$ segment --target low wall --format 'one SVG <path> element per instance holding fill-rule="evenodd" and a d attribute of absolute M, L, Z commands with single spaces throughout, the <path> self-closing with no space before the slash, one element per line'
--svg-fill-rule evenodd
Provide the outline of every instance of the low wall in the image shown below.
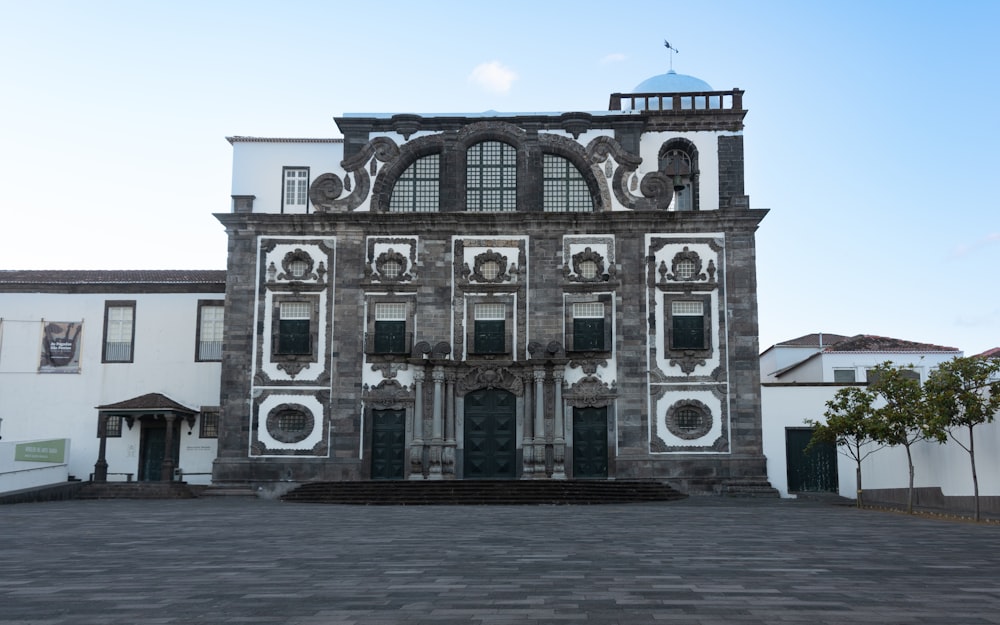
<path fill-rule="evenodd" d="M 973 518 L 975 509 L 975 498 L 971 496 L 961 496 L 945 495 L 939 487 L 918 487 L 913 489 L 913 502 L 914 510 Z M 863 490 L 862 501 L 865 506 L 882 507 L 905 510 L 907 506 L 908 488 L 893 488 L 889 489 Z M 1000 496 L 980 496 L 980 508 L 982 518 L 1000 520 Z"/>

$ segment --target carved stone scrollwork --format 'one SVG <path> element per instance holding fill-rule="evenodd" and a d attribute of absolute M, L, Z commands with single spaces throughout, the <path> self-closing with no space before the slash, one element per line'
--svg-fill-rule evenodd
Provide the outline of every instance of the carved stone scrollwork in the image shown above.
<path fill-rule="evenodd" d="M 662 210 L 668 207 L 673 197 L 673 184 L 669 177 L 658 171 L 645 174 L 636 185 L 638 167 L 643 160 L 626 151 L 617 140 L 606 136 L 594 138 L 587 146 L 587 156 L 591 163 L 600 165 L 613 157 L 618 164 L 615 169 L 611 184 L 613 192 L 620 203 L 628 208 L 636 210 Z M 638 196 L 633 193 L 636 186 L 642 195 Z M 633 186 L 630 190 L 630 180 Z"/>
<path fill-rule="evenodd" d="M 365 384 L 362 393 L 363 399 L 375 409 L 381 410 L 402 409 L 405 405 L 413 403 L 414 399 L 409 389 L 393 379 L 381 381 L 374 389 Z"/>
<path fill-rule="evenodd" d="M 595 375 L 599 367 L 606 367 L 608 363 L 607 359 L 588 353 L 578 354 L 578 357 L 570 360 L 568 364 L 570 368 L 581 368 L 586 375 Z"/>
<path fill-rule="evenodd" d="M 295 250 L 286 254 L 281 261 L 282 273 L 277 275 L 277 279 L 293 281 L 315 280 L 319 277 L 313 272 L 314 265 L 314 261 L 308 253 L 297 247 Z M 297 271 L 298 263 L 304 263 L 304 267 Z"/>
<path fill-rule="evenodd" d="M 371 186 L 371 177 L 366 167 L 373 158 L 383 162 L 389 162 L 399 157 L 399 147 L 388 137 L 377 137 L 361 148 L 353 157 L 340 162 L 346 173 L 342 182 L 336 175 L 330 173 L 321 174 L 312 184 L 309 191 L 310 200 L 318 212 L 350 211 L 361 205 L 368 197 Z M 352 191 L 351 178 L 352 174 L 357 186 Z M 351 193 L 346 198 L 339 198 L 345 190 Z"/>
<path fill-rule="evenodd" d="M 606 264 L 604 256 L 588 247 L 571 257 L 572 272 L 566 276 L 569 281 L 580 282 L 593 282 L 608 281 L 610 276 L 608 274 L 605 267 Z M 593 271 L 585 271 L 586 264 L 593 263 Z M 593 272 L 593 276 L 588 277 L 584 274 Z"/>
<path fill-rule="evenodd" d="M 477 282 L 497 284 L 504 282 L 511 281 L 512 277 L 508 271 L 508 261 L 506 256 L 490 249 L 485 252 L 474 257 L 474 267 L 470 279 Z M 485 276 L 484 271 L 488 268 L 493 269 L 489 273 L 495 272 L 495 276 L 489 277 Z"/>
<path fill-rule="evenodd" d="M 456 390 L 459 395 L 464 395 L 472 391 L 484 388 L 491 389 L 496 388 L 506 390 L 517 396 L 522 396 L 524 392 L 523 380 L 505 367 L 493 368 L 477 367 L 465 375 L 460 377 L 456 381 Z"/>
<path fill-rule="evenodd" d="M 682 251 L 674 255 L 671 264 L 671 273 L 667 275 L 667 279 L 673 281 L 702 281 L 706 280 L 706 274 L 701 272 L 702 268 L 702 261 L 700 255 L 685 246 Z M 714 279 L 715 270 L 714 263 L 710 263 L 711 271 Z"/>
<path fill-rule="evenodd" d="M 671 366 L 677 366 L 681 368 L 682 372 L 689 375 L 694 372 L 695 368 L 699 366 L 705 366 L 706 360 L 697 356 L 691 351 L 684 351 L 683 355 L 675 356 L 668 361 Z"/>
<path fill-rule="evenodd" d="M 289 361 L 290 362 L 282 362 L 277 365 L 277 369 L 281 370 L 288 374 L 293 379 L 304 369 L 310 368 L 310 363 Z"/>
<path fill-rule="evenodd" d="M 579 408 L 590 407 L 601 407 L 609 405 L 617 395 L 615 385 L 610 386 L 594 375 L 588 375 L 571 385 L 565 396 L 568 405 Z"/>
<path fill-rule="evenodd" d="M 386 362 L 382 362 L 371 364 L 371 370 L 377 372 L 382 372 L 385 379 L 394 379 L 399 371 L 406 371 L 408 368 L 408 363 L 402 362 L 384 361 Z"/>
<path fill-rule="evenodd" d="M 386 252 L 381 253 L 375 260 L 375 267 L 378 272 L 377 276 L 380 281 L 385 282 L 406 282 L 411 280 L 412 276 L 409 272 L 409 263 L 407 258 L 401 253 L 397 252 L 390 247 Z M 390 266 L 394 267 L 395 271 L 390 271 Z"/>

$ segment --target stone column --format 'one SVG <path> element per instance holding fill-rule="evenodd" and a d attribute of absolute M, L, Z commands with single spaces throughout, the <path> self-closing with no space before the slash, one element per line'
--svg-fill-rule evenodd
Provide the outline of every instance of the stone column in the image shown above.
<path fill-rule="evenodd" d="M 432 438 L 429 453 L 429 479 L 436 480 L 442 479 L 442 456 L 443 434 L 443 392 L 444 372 L 442 366 L 435 366 L 432 372 L 433 386 L 432 425 Z"/>
<path fill-rule="evenodd" d="M 532 479 L 534 471 L 534 465 L 533 461 L 534 453 L 533 417 L 534 411 L 532 384 L 528 383 L 524 384 L 523 401 L 524 413 L 522 431 L 522 439 L 521 443 L 522 453 L 522 479 Z"/>
<path fill-rule="evenodd" d="M 174 422 L 176 417 L 172 414 L 165 414 L 166 426 L 164 458 L 161 465 L 161 481 L 168 482 L 173 480 L 174 463 L 173 458 Z"/>
<path fill-rule="evenodd" d="M 454 386 L 456 377 L 454 370 L 450 368 L 445 374 L 445 438 L 442 459 L 442 473 L 447 477 L 454 477 L 456 453 L 455 390 Z"/>
<path fill-rule="evenodd" d="M 554 439 L 553 448 L 554 454 L 553 479 L 566 479 L 565 466 L 565 447 L 564 420 L 564 409 L 562 397 L 562 390 L 564 371 L 559 364 L 553 367 L 554 403 Z"/>
<path fill-rule="evenodd" d="M 413 438 L 410 449 L 410 480 L 423 480 L 423 450 L 424 446 L 423 439 L 423 388 L 424 374 L 423 370 L 419 369 L 414 372 L 414 389 L 415 397 L 413 415 Z"/>
<path fill-rule="evenodd" d="M 534 430 L 534 453 L 533 462 L 535 478 L 546 478 L 545 453 L 546 441 L 544 420 L 545 416 L 544 408 L 545 400 L 544 386 L 545 376 L 544 367 L 540 366 L 533 370 L 535 399 Z"/>
<path fill-rule="evenodd" d="M 99 456 L 94 467 L 93 482 L 107 482 L 108 465 L 106 458 L 106 444 L 107 440 L 106 431 L 108 417 L 104 414 L 100 414 L 99 419 Z"/>

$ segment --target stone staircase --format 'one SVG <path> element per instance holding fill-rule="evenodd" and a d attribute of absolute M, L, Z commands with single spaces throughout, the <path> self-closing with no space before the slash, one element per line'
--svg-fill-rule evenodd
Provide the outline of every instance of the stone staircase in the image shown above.
<path fill-rule="evenodd" d="M 84 482 L 76 495 L 76 499 L 189 499 L 197 496 L 185 482 Z"/>
<path fill-rule="evenodd" d="M 687 496 L 664 483 L 653 480 L 466 480 L 427 481 L 320 482 L 306 483 L 285 494 L 281 499 L 286 502 L 367 505 L 531 505 L 612 504 L 674 501 Z"/>

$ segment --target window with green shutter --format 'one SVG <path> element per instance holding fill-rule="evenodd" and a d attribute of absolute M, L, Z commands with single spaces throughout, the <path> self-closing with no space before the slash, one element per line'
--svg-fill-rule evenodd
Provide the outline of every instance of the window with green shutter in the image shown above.
<path fill-rule="evenodd" d="M 311 353 L 311 338 L 310 327 L 311 315 L 310 304 L 306 302 L 282 302 L 279 308 L 278 341 L 276 353 L 286 355 L 307 354 Z"/>
<path fill-rule="evenodd" d="M 683 349 L 699 350 L 706 349 L 704 311 L 703 301 L 673 301 L 671 308 L 671 349 Z"/>
<path fill-rule="evenodd" d="M 487 303 L 489 304 L 476 304 L 475 311 L 473 349 L 475 354 L 493 354 L 506 353 L 506 312 L 504 304 Z"/>

